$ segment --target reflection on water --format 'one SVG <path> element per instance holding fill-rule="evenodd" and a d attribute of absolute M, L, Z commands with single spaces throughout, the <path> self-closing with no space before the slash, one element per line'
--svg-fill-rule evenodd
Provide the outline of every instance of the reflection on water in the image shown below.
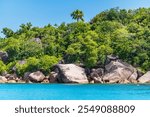
<path fill-rule="evenodd" d="M 0 99 L 3 100 L 149 100 L 150 98 L 150 85 L 135 85 L 127 84 L 129 85 L 117 84 L 94 84 L 80 85 L 74 84 L 76 85 L 70 84 L 1 84 L 0 87 Z"/>

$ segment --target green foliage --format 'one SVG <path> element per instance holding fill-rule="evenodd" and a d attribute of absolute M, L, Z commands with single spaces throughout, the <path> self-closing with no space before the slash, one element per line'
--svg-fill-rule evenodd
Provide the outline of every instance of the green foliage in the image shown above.
<path fill-rule="evenodd" d="M 44 54 L 44 50 L 42 46 L 42 44 L 35 42 L 31 40 L 30 40 L 26 42 L 24 42 L 22 43 L 20 48 L 20 52 L 18 54 L 20 59 L 25 59 L 29 57 L 39 57 L 43 55 Z"/>
<path fill-rule="evenodd" d="M 27 70 L 27 64 L 20 64 L 18 63 L 15 65 L 16 69 L 16 73 L 21 76 L 25 75 L 24 74 Z"/>
<path fill-rule="evenodd" d="M 100 47 L 99 45 L 98 52 L 98 58 L 99 62 L 103 65 L 105 62 L 107 55 L 109 55 L 113 54 L 113 49 L 108 45 L 101 45 Z"/>
<path fill-rule="evenodd" d="M 7 52 L 9 56 L 9 60 L 7 64 L 7 68 L 11 73 L 11 68 L 15 65 L 17 69 L 17 74 L 22 75 L 26 72 L 40 70 L 47 74 L 50 70 L 52 66 L 56 64 L 61 58 L 67 63 L 83 63 L 87 67 L 92 67 L 99 63 L 102 65 L 104 65 L 106 58 L 106 56 L 111 54 L 118 55 L 122 59 L 127 62 L 142 70 L 142 71 L 146 71 L 150 69 L 150 15 L 150 8 L 141 8 L 134 10 L 129 10 L 116 8 L 112 8 L 112 9 L 104 11 L 97 15 L 89 22 L 83 22 L 84 12 L 77 10 L 71 13 L 71 17 L 78 21 L 76 22 L 67 24 L 63 23 L 59 26 L 57 25 L 53 26 L 49 24 L 41 28 L 37 27 L 33 27 L 31 23 L 22 24 L 19 29 L 15 32 L 8 28 L 4 28 L 2 32 L 5 34 L 5 38 L 0 39 L 0 50 Z M 6 65 L 1 62 L 0 65 L 3 66 L 0 71 L 4 71 Z M 20 59 L 26 61 L 23 65 L 19 63 Z"/>
<path fill-rule="evenodd" d="M 0 74 L 1 74 L 7 70 L 7 68 L 5 64 L 0 60 Z"/>
<path fill-rule="evenodd" d="M 98 44 L 93 40 L 97 40 L 97 35 L 93 35 L 92 37 L 91 32 L 88 32 L 83 35 L 82 46 L 82 52 L 81 57 L 84 64 L 88 67 L 92 67 L 96 65 L 98 58 L 98 49 L 97 51 Z"/>
<path fill-rule="evenodd" d="M 3 33 L 6 37 L 7 38 L 8 38 L 14 35 L 14 33 L 11 29 L 7 28 L 3 28 L 2 34 Z"/>
<path fill-rule="evenodd" d="M 40 62 L 37 58 L 33 57 L 31 57 L 23 61 L 18 61 L 15 66 L 17 71 L 17 74 L 23 76 L 25 72 L 33 72 L 39 69 L 39 64 L 40 66 L 39 62 Z"/>
<path fill-rule="evenodd" d="M 53 66 L 53 65 L 57 64 L 60 59 L 55 57 L 56 56 L 51 56 L 45 55 L 40 58 L 40 63 L 39 67 L 45 74 L 46 72 L 46 74 L 50 72 L 50 70 Z"/>
<path fill-rule="evenodd" d="M 14 61 L 7 64 L 7 71 L 10 73 L 14 72 L 13 71 L 14 66 L 16 65 L 16 61 Z"/>
<path fill-rule="evenodd" d="M 34 57 L 30 57 L 27 59 L 23 61 L 18 61 L 15 65 L 17 72 L 17 74 L 22 76 L 25 74 L 23 73 L 30 72 L 34 72 L 38 70 L 42 71 L 43 73 L 47 74 L 51 71 L 50 70 L 53 66 L 53 65 L 57 64 L 60 59 L 59 59 L 54 56 L 51 56 L 46 55 L 42 56 L 42 57 L 38 59 Z M 10 66 L 13 64 L 9 65 Z"/>
<path fill-rule="evenodd" d="M 19 55 L 20 51 L 20 41 L 17 39 L 12 38 L 8 38 L 6 42 L 6 45 L 4 49 L 8 54 L 9 56 L 9 61 L 12 61 L 17 59 Z"/>
<path fill-rule="evenodd" d="M 100 47 L 99 49 L 99 53 L 103 53 L 104 54 L 99 54 L 99 58 L 100 62 L 105 61 L 105 55 L 108 55 L 102 52 L 102 50 L 106 50 L 101 48 L 101 45 L 108 46 L 110 51 L 109 53 L 117 55 L 122 59 L 127 62 L 130 63 L 136 67 L 140 68 L 142 71 L 149 70 L 150 68 L 149 62 L 150 60 L 150 40 L 149 42 L 150 34 L 150 26 L 149 21 L 150 17 L 149 12 L 150 14 L 150 8 L 141 8 L 134 10 L 128 10 L 116 8 L 111 8 L 113 9 L 107 10 L 99 14 L 91 20 L 92 28 L 94 30 L 98 33 L 100 38 L 98 42 L 99 42 Z"/>

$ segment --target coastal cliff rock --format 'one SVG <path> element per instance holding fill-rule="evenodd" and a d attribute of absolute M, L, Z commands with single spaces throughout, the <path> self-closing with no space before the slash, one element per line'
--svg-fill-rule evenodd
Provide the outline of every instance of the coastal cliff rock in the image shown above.
<path fill-rule="evenodd" d="M 23 77 L 23 80 L 27 82 L 29 82 L 29 74 L 30 76 L 31 72 L 26 72 Z"/>
<path fill-rule="evenodd" d="M 42 82 L 44 80 L 45 76 L 42 72 L 38 71 L 36 72 L 34 72 L 29 75 L 29 80 L 35 82 Z"/>
<path fill-rule="evenodd" d="M 93 80 L 95 84 L 96 83 L 102 83 L 102 77 L 104 74 L 104 69 L 100 68 L 96 69 L 92 69 L 92 71 L 90 75 L 90 80 Z"/>
<path fill-rule="evenodd" d="M 48 78 L 50 83 L 57 83 L 58 82 L 57 79 L 58 73 L 54 72 L 51 72 L 49 76 L 49 78 Z"/>
<path fill-rule="evenodd" d="M 139 83 L 150 83 L 150 71 L 148 71 L 148 72 L 138 79 Z"/>
<path fill-rule="evenodd" d="M 85 72 L 85 69 L 77 66 L 73 64 L 60 64 L 56 65 L 56 70 L 57 68 L 59 72 L 57 76 L 59 82 L 64 83 L 88 83 L 88 79 Z"/>
<path fill-rule="evenodd" d="M 7 62 L 8 58 L 8 56 L 7 52 L 4 52 L 0 51 L 0 58 L 3 62 Z"/>
<path fill-rule="evenodd" d="M 128 64 L 124 62 L 118 60 L 116 61 L 112 61 L 107 65 L 105 67 L 106 74 L 105 74 L 103 78 L 102 78 L 105 83 L 124 83 L 128 82 L 128 81 L 132 83 L 133 82 L 135 83 L 138 76 L 137 71 L 135 68 Z"/>
<path fill-rule="evenodd" d="M 105 65 L 108 65 L 110 62 L 115 61 L 116 61 L 120 58 L 118 56 L 112 55 L 107 55 L 106 62 L 105 60 Z"/>

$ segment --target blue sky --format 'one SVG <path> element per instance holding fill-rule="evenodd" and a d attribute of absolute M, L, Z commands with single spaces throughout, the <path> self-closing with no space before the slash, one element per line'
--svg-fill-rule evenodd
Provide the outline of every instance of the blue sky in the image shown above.
<path fill-rule="evenodd" d="M 130 9 L 133 9 L 141 7 L 150 7 L 150 0 L 0 0 L 0 32 L 4 27 L 8 27 L 14 30 L 18 29 L 20 24 L 30 22 L 35 26 L 39 26 L 39 27 L 49 24 L 47 23 L 54 24 L 59 24 L 63 22 L 67 22 L 68 23 L 73 21 L 70 16 L 71 12 L 77 9 L 79 9 L 83 11 L 85 15 L 85 20 L 88 21 L 94 17 L 95 15 L 104 10 L 115 7 Z M 1 37 L 3 35 L 1 34 L 0 34 Z"/>

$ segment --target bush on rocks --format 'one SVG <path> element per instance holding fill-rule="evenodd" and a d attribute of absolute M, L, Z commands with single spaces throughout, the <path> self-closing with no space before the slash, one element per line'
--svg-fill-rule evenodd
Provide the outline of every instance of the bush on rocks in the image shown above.
<path fill-rule="evenodd" d="M 39 70 L 46 74 L 47 74 L 49 73 L 52 66 L 56 64 L 57 64 L 59 59 L 53 56 L 51 56 L 45 55 L 38 59 L 34 57 L 31 57 L 25 60 L 25 63 L 21 64 L 18 62 L 16 64 L 16 70 L 17 74 L 22 76 L 25 74 L 23 73 L 30 72 L 34 72 Z"/>

